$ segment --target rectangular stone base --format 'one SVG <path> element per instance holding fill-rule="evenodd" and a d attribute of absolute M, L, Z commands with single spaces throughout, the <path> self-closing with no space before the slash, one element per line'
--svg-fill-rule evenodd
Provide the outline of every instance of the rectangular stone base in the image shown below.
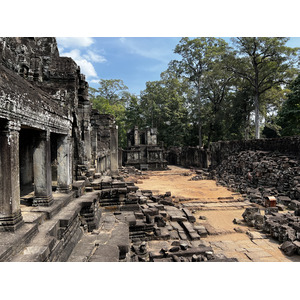
<path fill-rule="evenodd" d="M 61 193 L 65 193 L 67 194 L 71 192 L 72 190 L 72 185 L 68 186 L 57 186 L 57 192 Z"/>
<path fill-rule="evenodd" d="M 36 206 L 50 206 L 52 205 L 54 200 L 52 195 L 51 196 L 39 197 L 35 197 L 33 200 L 33 204 L 31 205 Z"/>
<path fill-rule="evenodd" d="M 9 216 L 1 217 L 0 218 L 0 230 L 1 232 L 10 231 L 14 232 L 24 224 L 23 218 L 21 214 L 21 210 L 18 210 L 20 211 Z"/>

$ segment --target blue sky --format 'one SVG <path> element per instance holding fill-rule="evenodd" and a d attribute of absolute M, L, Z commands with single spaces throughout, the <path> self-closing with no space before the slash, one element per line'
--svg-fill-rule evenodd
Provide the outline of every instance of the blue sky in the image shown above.
<path fill-rule="evenodd" d="M 145 82 L 150 81 L 159 80 L 161 72 L 166 70 L 169 62 L 173 59 L 180 59 L 180 55 L 174 54 L 173 50 L 180 40 L 180 37 L 104 37 L 91 38 L 89 37 L 78 38 L 74 37 L 68 38 L 61 37 L 57 39 L 60 55 L 72 57 L 81 68 L 81 72 L 86 75 L 86 79 L 91 87 L 97 88 L 99 79 L 122 79 L 130 92 L 138 95 L 140 91 L 145 89 Z M 295 47 L 300 47 L 300 38 L 292 37 L 288 43 L 288 46 Z M 229 38 L 224 39 L 229 42 Z"/>
<path fill-rule="evenodd" d="M 167 69 L 169 61 L 179 56 L 173 53 L 174 48 L 178 43 L 180 38 L 173 38 L 136 37 L 122 38 L 114 37 L 96 38 L 57 38 L 59 51 L 61 56 L 69 56 L 73 58 L 81 68 L 81 72 L 85 74 L 90 86 L 97 88 L 99 79 L 122 79 L 131 93 L 139 94 L 141 90 L 144 90 L 146 81 L 160 80 L 160 73 Z"/>

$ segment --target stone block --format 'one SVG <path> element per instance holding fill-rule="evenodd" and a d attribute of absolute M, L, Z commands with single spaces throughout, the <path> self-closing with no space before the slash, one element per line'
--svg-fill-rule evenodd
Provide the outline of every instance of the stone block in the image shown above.
<path fill-rule="evenodd" d="M 194 216 L 190 211 L 189 209 L 185 208 L 182 209 L 182 210 L 186 216 L 189 222 L 190 222 L 194 223 L 196 220 Z"/>

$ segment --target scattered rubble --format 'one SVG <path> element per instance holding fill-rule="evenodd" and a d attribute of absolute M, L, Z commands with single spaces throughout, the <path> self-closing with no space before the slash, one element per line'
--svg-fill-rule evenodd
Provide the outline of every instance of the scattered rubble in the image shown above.
<path fill-rule="evenodd" d="M 295 200 L 300 200 L 300 165 L 298 159 L 292 156 L 280 154 L 275 152 L 259 151 L 242 151 L 240 153 L 230 156 L 214 169 L 210 171 L 210 178 L 216 180 L 220 184 L 229 188 L 234 191 L 238 191 L 253 203 L 256 203 L 265 206 L 266 197 L 273 196 L 277 199 L 277 204 L 296 206 Z"/>
<path fill-rule="evenodd" d="M 258 229 L 261 229 L 261 231 L 276 239 L 281 243 L 280 249 L 287 255 L 292 255 L 296 252 L 300 254 L 300 222 L 299 211 L 283 213 L 279 213 L 277 208 L 270 208 L 266 209 L 264 215 L 261 214 L 261 210 L 258 208 L 246 208 L 245 212 L 243 213 L 243 217 L 248 226 L 252 226 Z M 252 235 L 259 234 L 259 233 L 247 232 L 251 239 L 255 237 Z M 266 238 L 265 234 L 262 238 Z"/>

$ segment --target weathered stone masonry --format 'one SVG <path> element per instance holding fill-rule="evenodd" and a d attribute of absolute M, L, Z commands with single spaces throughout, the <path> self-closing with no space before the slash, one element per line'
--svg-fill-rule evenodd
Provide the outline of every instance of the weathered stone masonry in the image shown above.
<path fill-rule="evenodd" d="M 147 128 L 144 130 L 140 130 L 136 125 L 133 129 L 128 131 L 127 136 L 127 142 L 128 146 L 123 152 L 123 165 L 128 166 L 133 166 L 140 170 L 144 169 L 148 170 L 163 170 L 167 168 L 167 162 L 164 156 L 164 149 L 157 145 L 157 128 Z"/>
<path fill-rule="evenodd" d="M 213 168 L 219 165 L 224 160 L 231 156 L 247 150 L 254 151 L 267 151 L 296 156 L 296 157 L 300 158 L 300 137 L 297 136 L 293 137 L 288 137 L 269 139 L 250 140 L 238 141 L 239 140 L 231 141 L 220 141 L 211 144 L 209 149 L 204 149 L 197 147 L 172 147 L 167 150 L 166 157 L 169 164 L 180 165 L 187 167 L 192 167 L 207 168 L 210 166 Z"/>
<path fill-rule="evenodd" d="M 91 167 L 101 174 L 116 173 L 118 165 L 117 149 L 118 145 L 116 140 L 117 130 L 113 117 L 101 115 L 97 111 L 92 111 L 91 104 L 88 98 L 88 85 L 75 62 L 70 58 L 59 56 L 55 38 L 0 38 L 0 231 L 16 231 L 23 223 L 20 207 L 20 195 L 25 194 L 34 190 L 33 206 L 51 206 L 53 202 L 53 185 L 58 192 L 69 194 L 72 190 L 72 186 L 76 180 L 85 179 L 85 175 Z"/>

